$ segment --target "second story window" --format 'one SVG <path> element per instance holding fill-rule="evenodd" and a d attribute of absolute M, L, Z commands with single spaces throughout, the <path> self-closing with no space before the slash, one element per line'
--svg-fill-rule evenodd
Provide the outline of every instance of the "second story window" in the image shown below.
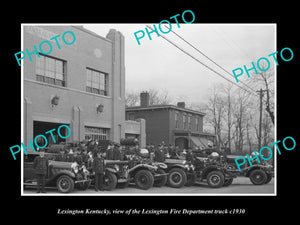
<path fill-rule="evenodd" d="M 192 127 L 191 124 L 191 116 L 189 114 L 188 119 L 188 129 L 190 129 L 190 131 Z"/>
<path fill-rule="evenodd" d="M 196 130 L 199 131 L 200 130 L 199 127 L 199 118 L 197 117 L 195 118 L 196 126 Z"/>
<path fill-rule="evenodd" d="M 183 115 L 183 128 L 186 129 L 187 129 L 187 122 L 186 115 Z"/>
<path fill-rule="evenodd" d="M 65 84 L 66 76 L 65 61 L 40 54 L 39 58 L 36 54 L 36 80 L 42 82 L 60 86 L 66 86 Z"/>
<path fill-rule="evenodd" d="M 179 128 L 178 114 L 179 113 L 175 113 L 175 128 Z"/>
<path fill-rule="evenodd" d="M 103 95 L 107 96 L 108 94 L 108 75 L 102 72 L 86 68 L 86 91 L 89 92 L 101 95 Z"/>

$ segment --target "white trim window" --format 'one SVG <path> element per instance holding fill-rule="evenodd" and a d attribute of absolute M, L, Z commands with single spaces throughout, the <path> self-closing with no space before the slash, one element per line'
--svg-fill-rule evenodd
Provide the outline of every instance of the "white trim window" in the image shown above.
<path fill-rule="evenodd" d="M 86 68 L 86 91 L 88 92 L 106 96 L 108 96 L 108 74 L 98 71 L 88 68 Z"/>
<path fill-rule="evenodd" d="M 109 133 L 110 129 L 108 128 L 93 127 L 89 126 L 85 126 L 85 139 L 88 140 L 90 139 L 95 140 L 109 140 Z"/>
<path fill-rule="evenodd" d="M 66 62 L 62 60 L 40 54 L 39 58 L 36 54 L 36 80 L 42 82 L 60 86 L 66 86 Z"/>

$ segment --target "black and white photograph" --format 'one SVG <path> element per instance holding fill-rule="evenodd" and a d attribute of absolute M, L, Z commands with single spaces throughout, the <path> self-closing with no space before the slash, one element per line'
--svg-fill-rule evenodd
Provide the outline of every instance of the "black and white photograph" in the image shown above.
<path fill-rule="evenodd" d="M 147 24 L 62 24 L 22 24 L 24 45 L 19 60 L 23 66 L 23 143 L 26 147 L 25 154 L 21 154 L 23 166 L 22 191 L 24 195 L 44 194 L 49 195 L 64 194 L 71 195 L 223 195 L 276 195 L 276 155 L 270 147 L 260 150 L 263 146 L 268 146 L 275 141 L 275 86 L 276 62 L 270 54 L 276 52 L 276 24 L 183 24 L 169 23 L 169 27 L 163 24 L 151 32 Z M 231 71 L 237 68 L 245 72 L 237 82 Z M 133 34 L 137 31 L 147 36 L 139 39 Z M 36 43 L 40 43 L 37 51 L 28 50 Z M 169 28 L 168 34 L 161 34 Z"/>
<path fill-rule="evenodd" d="M 114 2 L 115 6 L 82 4 L 74 11 L 71 6 L 54 8 L 47 13 L 22 10 L 25 14 L 16 12 L 3 19 L 7 30 L 2 34 L 6 39 L 3 65 L 8 70 L 2 75 L 9 80 L 2 82 L 4 141 L 3 153 L 7 164 L 2 164 L 2 193 L 9 198 L 3 213 L 8 218 L 20 218 L 22 223 L 61 223 L 65 218 L 68 223 L 114 223 L 115 218 L 124 223 L 161 223 L 164 218 L 169 223 L 196 223 L 215 223 L 215 219 L 226 223 L 243 222 L 267 223 L 280 218 L 290 219 L 297 216 L 298 207 L 291 204 L 297 201 L 297 167 L 299 158 L 297 151 L 297 62 L 296 22 L 292 7 L 282 3 L 278 9 L 271 10 L 270 5 L 249 3 L 223 7 L 215 2 L 213 7 L 178 6 L 174 3 L 165 7 L 153 3 L 154 9 L 148 8 L 149 2 L 124 8 Z"/>

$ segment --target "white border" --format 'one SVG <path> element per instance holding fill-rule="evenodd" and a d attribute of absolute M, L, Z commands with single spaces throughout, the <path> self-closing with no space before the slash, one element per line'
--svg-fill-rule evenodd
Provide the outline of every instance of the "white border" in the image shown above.
<path fill-rule="evenodd" d="M 23 169 L 24 155 L 21 150 L 21 196 L 277 196 L 277 153 L 275 150 L 274 165 L 275 169 L 274 178 L 274 193 L 251 193 L 247 194 L 237 193 L 209 193 L 201 194 L 177 193 L 149 193 L 145 194 L 135 193 L 128 194 L 118 193 L 114 193 L 110 194 L 106 192 L 105 194 L 99 193 L 95 194 L 89 193 L 86 194 L 82 193 L 78 194 L 74 193 L 63 194 L 59 193 L 31 194 L 24 194 L 23 179 Z M 23 43 L 24 39 L 23 29 L 24 25 L 27 26 L 68 26 L 91 25 L 98 25 L 93 23 L 73 23 L 69 24 L 59 23 L 37 23 L 33 24 L 27 23 L 21 23 L 21 51 L 23 51 L 24 47 Z M 24 136 L 23 132 L 24 130 L 24 119 L 23 115 L 24 111 L 24 102 L 23 104 L 24 96 L 24 72 L 23 65 L 21 62 L 21 142 L 23 142 Z M 255 23 L 227 23 L 225 24 L 211 23 L 200 24 L 203 25 L 220 25 L 224 26 L 229 25 L 271 25 L 275 26 L 275 32 L 274 36 L 275 42 L 275 51 L 277 51 L 277 23 L 265 23 L 261 24 Z M 274 69 L 275 82 L 274 83 L 274 93 L 275 97 L 274 104 L 274 113 L 275 118 L 274 129 L 275 134 L 274 137 L 274 141 L 277 141 L 277 91 L 276 87 L 277 81 L 277 65 Z M 99 23 L 99 25 L 104 25 L 109 25 L 113 26 L 114 24 Z M 127 25 L 125 24 L 116 24 L 117 25 Z"/>

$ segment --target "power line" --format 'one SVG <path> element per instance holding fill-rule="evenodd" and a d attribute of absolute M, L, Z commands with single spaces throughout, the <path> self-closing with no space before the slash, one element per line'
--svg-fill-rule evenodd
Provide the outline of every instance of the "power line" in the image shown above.
<path fill-rule="evenodd" d="M 171 44 L 189 56 L 199 63 L 215 73 L 219 76 L 236 86 L 247 92 L 251 94 L 254 94 L 248 90 L 243 88 L 243 87 L 240 86 L 236 83 L 228 79 L 221 74 L 205 64 L 199 60 L 183 49 L 181 48 L 177 45 L 168 39 L 164 36 L 160 34 L 160 36 L 170 43 Z M 147 27 L 153 31 L 153 28 L 147 25 Z"/>
<path fill-rule="evenodd" d="M 235 48 L 236 49 L 245 56 L 251 61 L 252 61 L 252 58 L 243 50 L 237 45 L 233 39 L 228 39 L 230 40 L 232 44 L 234 44 Z M 222 38 L 228 46 L 229 46 L 233 49 L 234 49 L 233 46 L 233 45 L 232 45 L 224 38 Z M 218 32 L 219 34 L 222 33 L 223 37 L 227 36 L 227 34 L 220 28 L 219 27 L 220 32 Z M 213 30 L 216 31 L 216 29 Z"/>
<path fill-rule="evenodd" d="M 194 49 L 205 57 L 213 63 L 220 68 L 225 72 L 231 76 L 233 76 L 233 75 L 221 66 L 218 64 L 213 60 L 197 48 L 189 42 L 187 41 L 175 32 L 171 30 L 172 34 L 173 33 L 182 40 Z M 240 82 L 251 90 L 257 95 L 255 90 L 249 86 L 245 83 L 241 81 Z M 167 28 L 169 28 L 166 25 L 164 26 Z"/>

